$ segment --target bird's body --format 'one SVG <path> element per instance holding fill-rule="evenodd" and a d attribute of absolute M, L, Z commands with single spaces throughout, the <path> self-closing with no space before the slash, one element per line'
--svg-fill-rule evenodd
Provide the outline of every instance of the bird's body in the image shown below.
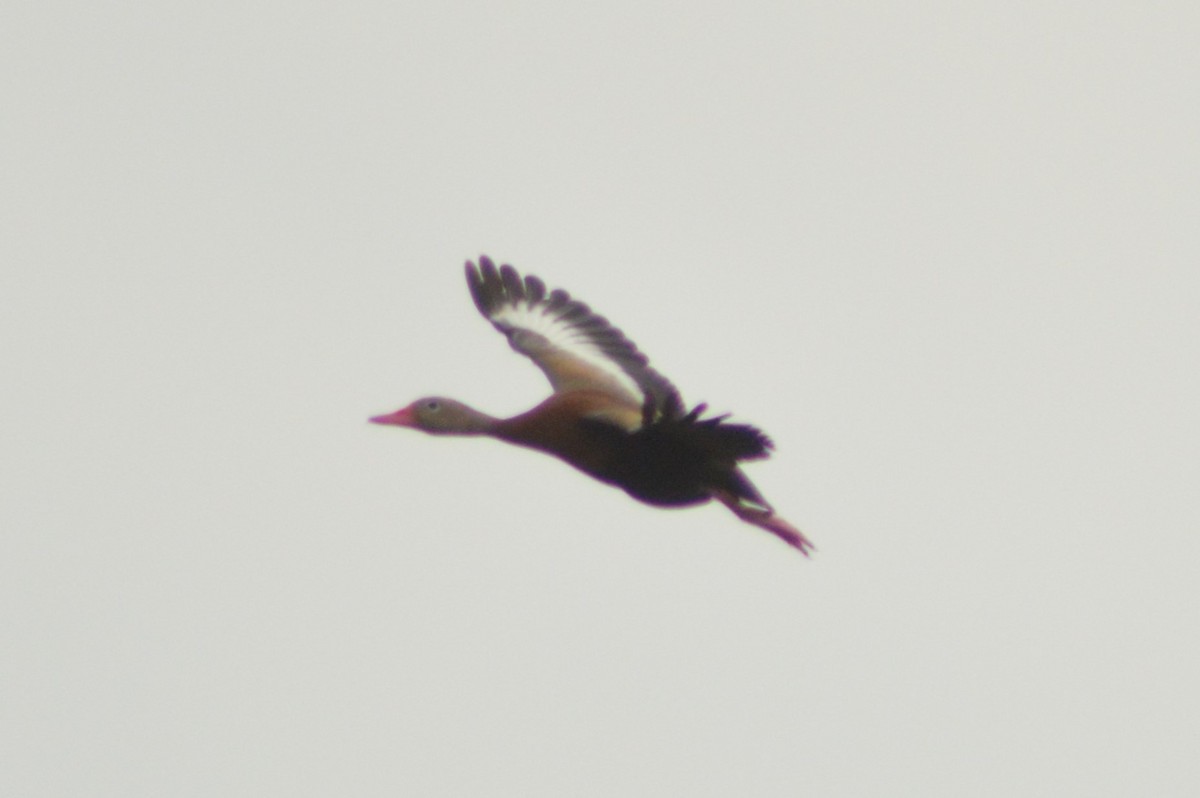
<path fill-rule="evenodd" d="M 806 555 L 813 546 L 805 536 L 777 515 L 736 465 L 740 461 L 767 457 L 772 444 L 756 427 L 725 422 L 725 417 L 702 418 L 703 403 L 687 412 L 675 386 L 648 366 L 648 360 L 616 329 L 560 289 L 547 294 L 541 281 L 531 275 L 522 279 L 510 265 L 497 267 L 484 256 L 478 265 L 467 262 L 467 280 L 477 307 L 508 339 L 513 349 L 529 357 L 547 374 L 555 393 L 531 410 L 507 419 L 495 418 L 454 400 L 432 397 L 418 400 L 392 414 L 372 418 L 372 422 L 417 428 L 432 434 L 483 435 L 551 454 L 602 482 L 617 486 L 638 500 L 656 506 L 688 506 L 718 499 L 741 519 L 772 532 Z"/>

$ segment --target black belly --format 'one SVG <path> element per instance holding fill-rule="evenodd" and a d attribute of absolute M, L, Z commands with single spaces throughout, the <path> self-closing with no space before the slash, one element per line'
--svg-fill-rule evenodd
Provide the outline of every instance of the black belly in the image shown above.
<path fill-rule="evenodd" d="M 681 507 L 709 502 L 716 490 L 752 498 L 759 498 L 757 492 L 731 459 L 713 457 L 711 453 L 700 450 L 691 439 L 677 434 L 660 434 L 654 427 L 631 433 L 603 424 L 592 428 L 598 442 L 613 454 L 600 469 L 590 472 L 598 479 L 621 488 L 634 498 L 651 505 Z"/>

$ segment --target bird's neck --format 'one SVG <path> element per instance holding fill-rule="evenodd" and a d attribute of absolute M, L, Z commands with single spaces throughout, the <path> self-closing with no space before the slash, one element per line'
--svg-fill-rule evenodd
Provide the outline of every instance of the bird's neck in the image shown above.
<path fill-rule="evenodd" d="M 436 423 L 424 423 L 411 425 L 426 433 L 437 436 L 467 436 L 496 435 L 496 429 L 503 422 L 499 419 L 458 402 L 453 416 L 440 420 Z"/>
<path fill-rule="evenodd" d="M 465 420 L 466 422 L 457 434 L 470 436 L 487 435 L 493 435 L 502 420 L 477 410 L 472 410 Z"/>

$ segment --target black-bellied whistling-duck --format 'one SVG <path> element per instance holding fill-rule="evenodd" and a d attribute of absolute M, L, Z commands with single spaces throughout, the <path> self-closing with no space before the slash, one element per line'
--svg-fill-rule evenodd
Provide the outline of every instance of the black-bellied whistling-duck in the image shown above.
<path fill-rule="evenodd" d="M 753 426 L 725 422 L 726 416 L 703 418 L 705 403 L 687 411 L 675 386 L 648 365 L 648 360 L 617 328 L 560 289 L 548 293 L 542 281 L 534 276 L 521 277 L 511 265 L 496 266 L 485 256 L 478 264 L 466 262 L 466 279 L 479 312 L 505 335 L 513 349 L 529 358 L 548 376 L 554 394 L 531 410 L 508 419 L 495 418 L 453 400 L 439 397 L 424 397 L 393 413 L 370 418 L 371 422 L 419 429 L 435 435 L 484 435 L 552 454 L 599 480 L 620 487 L 636 499 L 656 506 L 688 506 L 715 499 L 726 505 L 738 518 L 772 532 L 807 556 L 813 544 L 798 530 L 779 517 L 738 467 L 738 461 L 766 458 L 773 443 Z"/>

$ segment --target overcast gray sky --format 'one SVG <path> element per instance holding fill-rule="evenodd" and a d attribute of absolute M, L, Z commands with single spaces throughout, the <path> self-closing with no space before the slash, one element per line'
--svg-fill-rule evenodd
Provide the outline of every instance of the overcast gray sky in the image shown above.
<path fill-rule="evenodd" d="M 351 3 L 9 3 L 0 26 L 0 336 L 0 478 L 0 795 L 13 796 L 509 795 L 514 796 L 1184 796 L 1200 792 L 1198 427 L 1200 150 L 1196 13 L 1192 3 Z M 365 422 L 424 393 L 448 394 L 500 415 L 521 411 L 546 395 L 545 380 L 475 313 L 460 268 L 483 251 L 570 291 L 621 327 L 686 394 L 768 431 L 779 451 L 748 470 L 768 498 L 820 547 L 812 562 L 718 507 L 666 512 L 642 506 L 548 458 L 488 441 L 436 439 Z"/>

